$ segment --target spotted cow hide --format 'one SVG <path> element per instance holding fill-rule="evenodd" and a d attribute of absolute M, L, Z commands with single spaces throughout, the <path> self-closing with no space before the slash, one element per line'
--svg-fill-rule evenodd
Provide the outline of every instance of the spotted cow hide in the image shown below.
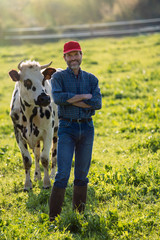
<path fill-rule="evenodd" d="M 17 142 L 22 155 L 26 178 L 25 179 L 24 190 L 32 189 L 32 182 L 30 176 L 30 171 L 32 163 L 31 156 L 29 152 L 28 147 L 33 150 L 34 155 L 35 159 L 35 167 L 34 180 L 38 180 L 41 179 L 41 175 L 39 161 L 41 160 L 44 170 L 43 188 L 47 188 L 51 186 L 49 175 L 49 160 L 51 156 L 52 167 L 51 165 L 51 177 L 53 178 L 55 174 L 56 163 L 57 149 L 57 135 L 58 125 L 57 108 L 52 99 L 51 94 L 51 85 L 50 80 L 51 76 L 57 70 L 49 67 L 51 63 L 41 66 L 38 62 L 32 61 L 22 62 L 18 65 L 19 72 L 15 70 L 11 70 L 9 74 L 12 80 L 16 82 L 12 97 L 11 104 L 11 110 L 10 115 L 13 122 L 16 139 Z"/>

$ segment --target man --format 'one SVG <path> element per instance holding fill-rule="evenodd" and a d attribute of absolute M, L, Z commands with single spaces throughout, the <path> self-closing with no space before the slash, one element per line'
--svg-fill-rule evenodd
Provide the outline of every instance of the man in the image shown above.
<path fill-rule="evenodd" d="M 71 41 L 64 44 L 64 59 L 68 66 L 66 70 L 63 70 L 52 75 L 52 93 L 54 101 L 58 106 L 59 127 L 58 132 L 58 139 L 57 162 L 58 169 L 50 198 L 49 209 L 50 221 L 53 221 L 57 215 L 61 212 L 65 191 L 69 179 L 72 164 L 73 154 L 75 153 L 74 179 L 73 200 L 73 209 L 77 209 L 80 213 L 84 211 L 86 201 L 88 180 L 87 176 L 89 171 L 91 161 L 93 141 L 94 139 L 94 128 L 91 116 L 95 114 L 95 110 L 101 109 L 101 94 L 98 85 L 98 79 L 92 74 L 81 70 L 80 66 L 82 59 L 82 51 L 79 43 L 75 41 Z"/>

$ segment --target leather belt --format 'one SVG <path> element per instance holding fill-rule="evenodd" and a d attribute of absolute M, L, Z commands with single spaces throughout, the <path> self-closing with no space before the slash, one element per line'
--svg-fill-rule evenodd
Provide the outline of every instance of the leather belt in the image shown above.
<path fill-rule="evenodd" d="M 64 118 L 60 118 L 60 120 L 62 120 L 71 122 L 75 122 L 80 123 L 85 122 L 89 121 L 88 122 L 92 121 L 92 118 L 76 119 L 72 119 Z"/>

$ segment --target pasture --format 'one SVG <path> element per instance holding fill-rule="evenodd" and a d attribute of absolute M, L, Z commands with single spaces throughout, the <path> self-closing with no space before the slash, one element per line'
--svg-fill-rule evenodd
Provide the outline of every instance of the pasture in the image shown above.
<path fill-rule="evenodd" d="M 80 41 L 83 51 L 83 58 L 82 69 L 94 73 L 98 77 L 103 98 L 103 108 L 97 112 L 93 119 L 95 124 L 95 138 L 91 168 L 89 175 L 88 199 L 84 216 L 72 211 L 72 203 L 73 171 L 67 188 L 64 205 L 61 216 L 52 223 L 48 222 L 48 201 L 51 189 L 46 190 L 42 189 L 42 181 L 33 182 L 34 160 L 31 169 L 31 176 L 33 183 L 33 191 L 23 192 L 23 188 L 25 175 L 21 155 L 15 139 L 12 123 L 9 116 L 11 95 L 14 88 L 14 84 L 8 75 L 9 70 L 16 69 L 19 62 L 24 59 L 35 60 L 43 64 L 53 61 L 51 66 L 57 68 L 66 68 L 62 55 L 63 41 L 39 45 L 27 43 L 19 46 L 0 45 L 0 61 L 1 65 L 0 76 L 0 239 L 5 240 L 40 239 L 67 240 L 71 239 L 116 240 L 126 239 L 131 240 L 156 240 L 160 239 L 160 111 L 160 34 L 112 39 L 100 38 Z"/>

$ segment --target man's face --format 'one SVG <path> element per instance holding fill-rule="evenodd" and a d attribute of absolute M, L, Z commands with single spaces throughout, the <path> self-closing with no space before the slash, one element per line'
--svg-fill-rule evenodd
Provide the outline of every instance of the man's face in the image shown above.
<path fill-rule="evenodd" d="M 82 53 L 79 51 L 74 51 L 72 52 L 66 53 L 64 56 L 64 58 L 69 68 L 73 70 L 78 69 L 79 69 L 82 59 Z"/>

